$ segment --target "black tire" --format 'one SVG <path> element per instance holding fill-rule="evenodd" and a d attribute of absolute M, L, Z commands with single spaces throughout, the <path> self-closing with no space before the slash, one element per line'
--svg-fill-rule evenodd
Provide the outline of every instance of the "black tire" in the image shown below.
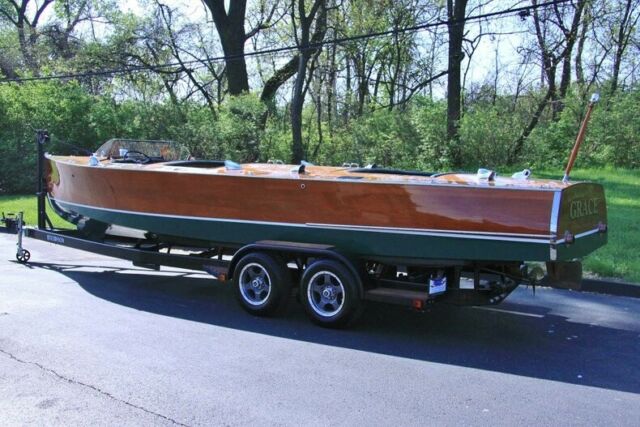
<path fill-rule="evenodd" d="M 362 303 L 357 280 L 354 276 L 343 264 L 333 260 L 321 259 L 316 261 L 305 270 L 300 283 L 300 295 L 301 301 L 308 315 L 313 322 L 323 327 L 338 328 L 344 327 L 354 322 L 361 313 Z"/>
<path fill-rule="evenodd" d="M 283 311 L 291 293 L 291 280 L 285 262 L 279 258 L 266 253 L 255 252 L 247 254 L 240 260 L 235 268 L 233 281 L 236 297 L 243 309 L 254 315 L 261 316 L 272 316 Z"/>
<path fill-rule="evenodd" d="M 16 258 L 19 263 L 25 264 L 29 261 L 30 257 L 30 252 L 27 250 L 23 249 L 18 253 L 16 254 Z"/>

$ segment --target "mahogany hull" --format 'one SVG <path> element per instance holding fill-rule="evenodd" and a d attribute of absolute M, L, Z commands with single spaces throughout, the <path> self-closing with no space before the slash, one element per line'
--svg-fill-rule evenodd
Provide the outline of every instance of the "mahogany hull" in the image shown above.
<path fill-rule="evenodd" d="M 606 222 L 606 210 L 602 188 L 594 183 L 542 189 L 511 186 L 466 185 L 444 181 L 372 181 L 349 175 L 323 177 L 319 174 L 297 174 L 273 176 L 223 174 L 164 167 L 91 167 L 81 162 L 49 157 L 48 189 L 50 198 L 64 209 L 99 221 L 145 230 L 164 235 L 232 245 L 242 245 L 259 240 L 279 240 L 330 244 L 356 256 L 416 259 L 513 260 L 539 260 L 568 259 L 581 256 L 606 243 L 606 234 L 593 232 L 599 223 Z M 575 234 L 588 233 L 570 246 L 563 243 L 564 232 Z M 580 204 L 571 206 L 573 200 L 588 200 L 584 206 Z"/>

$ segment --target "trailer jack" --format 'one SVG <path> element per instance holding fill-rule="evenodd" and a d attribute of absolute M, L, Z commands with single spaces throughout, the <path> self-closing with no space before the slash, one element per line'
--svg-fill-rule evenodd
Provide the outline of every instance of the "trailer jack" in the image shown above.
<path fill-rule="evenodd" d="M 29 251 L 23 248 L 23 243 L 22 245 L 23 237 L 24 225 L 23 216 L 23 212 L 19 212 L 16 217 L 16 224 L 18 237 L 17 242 L 16 259 L 19 263 L 24 264 L 28 262 L 31 255 Z"/>

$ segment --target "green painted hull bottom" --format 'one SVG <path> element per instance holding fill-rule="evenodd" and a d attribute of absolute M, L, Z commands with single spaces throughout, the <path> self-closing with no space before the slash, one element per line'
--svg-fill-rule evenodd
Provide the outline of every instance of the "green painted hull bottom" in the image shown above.
<path fill-rule="evenodd" d="M 409 234 L 282 225 L 229 222 L 205 219 L 183 218 L 126 213 L 70 205 L 57 201 L 65 209 L 102 222 L 149 231 L 159 234 L 208 242 L 213 246 L 223 245 L 240 246 L 262 240 L 275 240 L 305 243 L 328 244 L 351 256 L 370 258 L 388 258 L 419 260 L 516 261 L 549 261 L 551 252 L 549 244 L 542 243 Z M 568 248 L 558 247 L 558 260 L 572 259 L 583 255 L 606 243 L 606 239 L 593 240 L 589 235 Z"/>
<path fill-rule="evenodd" d="M 576 242 L 572 244 L 563 244 L 557 245 L 557 260 L 562 261 L 567 261 L 584 257 L 607 243 L 608 238 L 606 233 L 597 233 L 582 237 L 576 240 Z"/>

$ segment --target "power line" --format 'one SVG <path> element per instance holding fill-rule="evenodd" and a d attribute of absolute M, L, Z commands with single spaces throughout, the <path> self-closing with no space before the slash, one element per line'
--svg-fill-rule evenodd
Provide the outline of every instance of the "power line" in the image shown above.
<path fill-rule="evenodd" d="M 530 11 L 551 6 L 557 6 L 566 3 L 570 3 L 574 0 L 552 0 L 547 2 L 475 15 L 455 20 L 438 20 L 413 26 L 400 28 L 384 31 L 368 33 L 353 36 L 336 38 L 315 43 L 311 43 L 305 46 L 291 45 L 281 47 L 258 50 L 235 55 L 221 56 L 203 59 L 198 59 L 176 62 L 171 62 L 154 65 L 131 66 L 107 70 L 101 70 L 45 76 L 0 79 L 0 83 L 17 83 L 35 81 L 58 80 L 98 76 L 124 74 L 143 71 L 152 71 L 176 67 L 181 67 L 174 73 L 183 72 L 185 65 L 197 64 L 197 68 L 204 66 L 204 62 L 211 63 L 232 61 L 252 57 L 256 57 L 294 51 L 305 51 L 319 49 L 327 45 L 339 45 L 354 41 L 387 36 L 411 33 L 445 25 L 458 25 L 463 23 L 501 17 L 513 14 L 525 19 Z"/>

